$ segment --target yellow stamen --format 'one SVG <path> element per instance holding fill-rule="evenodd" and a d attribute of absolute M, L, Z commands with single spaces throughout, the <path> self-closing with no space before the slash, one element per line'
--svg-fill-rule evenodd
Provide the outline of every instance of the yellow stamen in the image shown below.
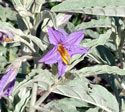
<path fill-rule="evenodd" d="M 11 39 L 7 38 L 3 41 L 5 42 L 9 42 L 10 40 Z"/>
<path fill-rule="evenodd" d="M 69 65 L 69 61 L 71 60 L 69 55 L 65 48 L 64 48 L 62 44 L 59 44 L 59 47 L 57 49 L 59 52 L 63 61 L 66 65 Z"/>

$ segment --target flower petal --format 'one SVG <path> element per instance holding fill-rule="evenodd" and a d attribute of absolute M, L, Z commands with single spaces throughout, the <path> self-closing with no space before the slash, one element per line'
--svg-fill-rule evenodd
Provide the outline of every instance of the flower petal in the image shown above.
<path fill-rule="evenodd" d="M 63 39 L 65 38 L 63 34 L 61 34 L 63 33 L 57 30 L 52 29 L 54 28 L 48 27 L 48 30 L 49 40 L 51 44 L 56 45 L 60 43 L 62 43 Z"/>
<path fill-rule="evenodd" d="M 50 64 L 57 63 L 58 57 L 59 59 L 59 54 L 57 50 L 57 49 L 56 45 L 52 50 L 48 51 L 49 52 L 38 61 L 41 62 L 45 62 L 45 64 Z"/>
<path fill-rule="evenodd" d="M 63 29 L 58 28 L 58 31 L 62 33 L 64 37 L 63 40 L 64 42 L 64 38 L 65 40 L 68 36 L 68 32 L 67 34 Z"/>
<path fill-rule="evenodd" d="M 8 84 L 4 89 L 4 96 L 10 96 L 14 87 L 15 81 L 15 79 L 9 83 Z"/>
<path fill-rule="evenodd" d="M 58 60 L 58 77 L 57 75 L 58 78 L 64 75 L 67 65 L 63 63 L 63 61 L 62 60 Z"/>
<path fill-rule="evenodd" d="M 13 92 L 12 91 L 14 84 L 17 73 L 18 72 L 13 71 L 15 70 L 11 70 L 9 71 L 4 75 L 0 81 L 0 98 L 4 96 L 11 96 L 9 95 Z M 13 78 L 14 79 L 10 78 L 13 76 L 12 75 L 14 75 Z"/>
<path fill-rule="evenodd" d="M 79 31 L 71 33 L 67 38 L 66 41 L 62 42 L 67 45 L 68 44 L 70 44 L 72 46 L 74 44 L 78 45 L 83 38 L 84 36 L 84 32 L 82 31 Z"/>
<path fill-rule="evenodd" d="M 72 46 L 66 46 L 66 48 L 70 56 L 72 56 L 76 54 L 81 54 L 81 55 L 86 53 L 88 50 L 88 48 L 82 47 L 78 45 L 74 45 Z"/>

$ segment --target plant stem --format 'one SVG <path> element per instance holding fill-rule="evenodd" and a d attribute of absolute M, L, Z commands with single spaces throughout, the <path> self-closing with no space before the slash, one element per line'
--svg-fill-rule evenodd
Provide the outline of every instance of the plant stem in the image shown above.
<path fill-rule="evenodd" d="M 31 99 L 30 103 L 30 107 L 29 112 L 35 112 L 36 109 L 34 108 L 36 100 L 37 92 L 38 83 L 37 85 L 36 81 L 33 86 Z"/>
<path fill-rule="evenodd" d="M 46 99 L 51 92 L 50 90 L 49 90 L 45 92 L 36 103 L 35 105 L 38 106 Z"/>
<path fill-rule="evenodd" d="M 40 98 L 38 101 L 36 101 L 35 107 L 38 107 L 49 95 L 53 90 L 54 89 L 56 88 L 58 84 L 58 80 L 55 80 L 55 84 L 50 88 L 49 86 L 49 88 Z"/>
<path fill-rule="evenodd" d="M 121 65 L 122 70 L 123 68 L 123 59 L 121 51 L 121 49 L 118 49 L 118 53 Z"/>

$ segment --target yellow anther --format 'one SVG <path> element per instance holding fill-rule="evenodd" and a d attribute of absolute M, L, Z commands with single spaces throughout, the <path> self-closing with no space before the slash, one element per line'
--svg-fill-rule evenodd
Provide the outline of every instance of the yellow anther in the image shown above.
<path fill-rule="evenodd" d="M 66 65 L 69 65 L 69 62 L 71 59 L 68 53 L 65 48 L 64 48 L 62 44 L 59 44 L 59 47 L 57 49 L 59 52 L 63 61 Z"/>
<path fill-rule="evenodd" d="M 3 41 L 5 42 L 9 42 L 10 40 L 11 39 L 7 38 Z"/>

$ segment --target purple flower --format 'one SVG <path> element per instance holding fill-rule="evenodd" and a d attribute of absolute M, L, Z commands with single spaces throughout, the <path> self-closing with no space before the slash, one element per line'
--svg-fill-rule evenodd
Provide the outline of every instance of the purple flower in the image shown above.
<path fill-rule="evenodd" d="M 44 62 L 45 64 L 49 64 L 58 63 L 58 78 L 64 75 L 67 65 L 70 65 L 70 61 L 72 56 L 76 54 L 81 54 L 81 55 L 86 53 L 88 50 L 88 48 L 80 47 L 79 44 L 82 39 L 83 39 L 84 35 L 83 31 L 80 31 L 74 32 L 68 35 L 64 30 L 60 29 L 56 30 L 50 27 L 48 27 L 48 31 L 49 39 L 50 43 L 54 45 L 54 48 L 51 50 L 44 56 L 38 61 L 40 62 Z"/>
<path fill-rule="evenodd" d="M 13 33 L 12 33 L 9 31 L 0 31 L 0 43 L 12 41 L 14 36 Z"/>
<path fill-rule="evenodd" d="M 6 73 L 5 72 L 5 76 L 4 74 L 0 81 L 0 100 L 2 97 L 9 96 L 10 96 L 12 92 L 12 88 L 13 89 L 16 77 L 17 74 L 20 66 L 21 64 L 22 63 L 18 61 L 18 63 L 14 65 L 12 63 L 11 65 L 8 69 Z"/>

